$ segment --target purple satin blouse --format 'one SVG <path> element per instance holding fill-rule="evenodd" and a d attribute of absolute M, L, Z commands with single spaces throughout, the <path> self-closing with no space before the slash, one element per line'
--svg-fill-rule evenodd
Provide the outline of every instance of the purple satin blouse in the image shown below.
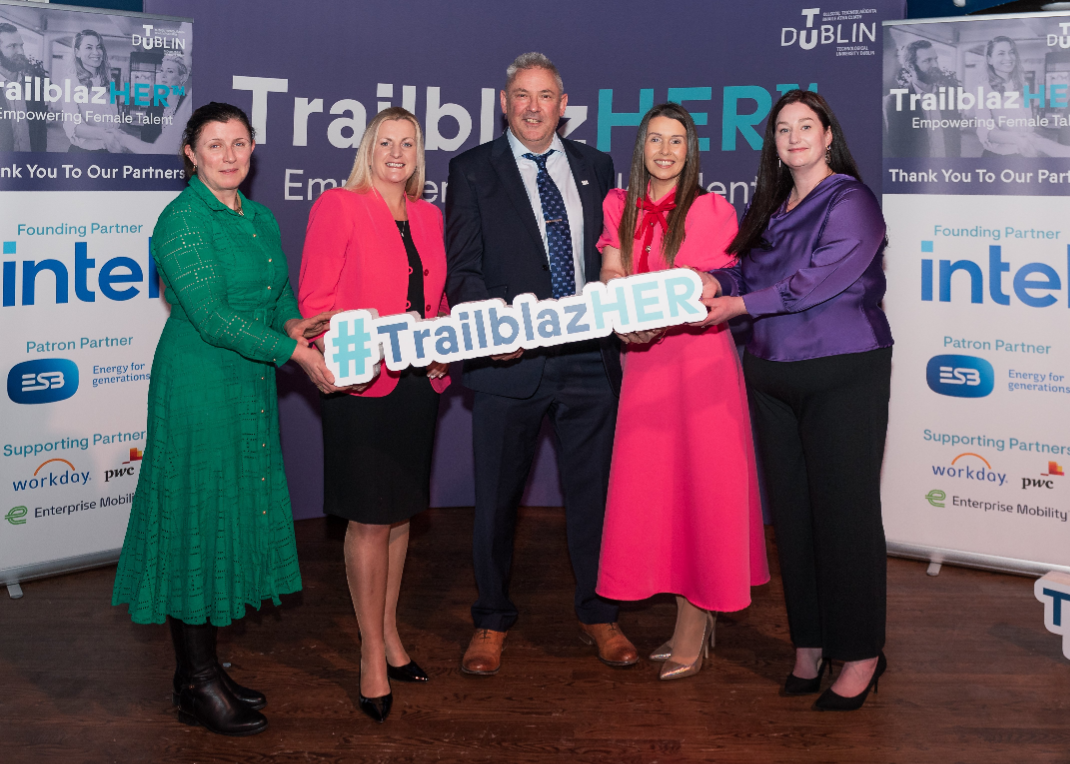
<path fill-rule="evenodd" d="M 880 306 L 886 287 L 882 264 L 886 226 L 878 202 L 868 187 L 848 175 L 836 174 L 825 179 L 791 211 L 780 210 L 773 215 L 763 236 L 771 248 L 757 248 L 745 254 L 735 268 L 713 271 L 726 295 L 741 295 L 753 322 L 753 332 L 746 351 L 759 358 L 772 361 L 796 361 L 890 347 L 893 343 L 888 321 Z"/>

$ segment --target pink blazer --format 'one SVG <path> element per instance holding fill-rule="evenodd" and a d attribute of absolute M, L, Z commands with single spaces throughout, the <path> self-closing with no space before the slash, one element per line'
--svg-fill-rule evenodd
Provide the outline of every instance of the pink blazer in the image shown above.
<path fill-rule="evenodd" d="M 407 300 L 409 266 L 405 248 L 392 215 L 384 200 L 376 193 L 358 193 L 339 188 L 325 191 L 312 206 L 303 250 L 299 286 L 299 306 L 303 316 L 308 317 L 328 310 L 375 309 L 380 316 L 415 311 L 425 318 L 433 318 L 448 309 L 444 293 L 446 270 L 442 213 L 437 207 L 423 200 L 405 200 L 413 240 L 422 261 L 425 305 L 409 307 Z M 398 375 L 383 366 L 381 373 L 369 388 L 359 395 L 370 397 L 385 397 L 396 387 Z M 448 376 L 430 382 L 436 392 L 442 392 L 451 382 Z"/>

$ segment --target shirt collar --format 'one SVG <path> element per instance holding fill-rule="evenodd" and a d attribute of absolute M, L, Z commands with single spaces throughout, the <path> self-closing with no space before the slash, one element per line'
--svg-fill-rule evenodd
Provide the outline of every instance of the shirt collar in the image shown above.
<path fill-rule="evenodd" d="M 516 160 L 522 159 L 524 154 L 533 152 L 522 144 L 515 136 L 509 128 L 506 133 L 509 144 Z M 549 150 L 555 150 L 564 154 L 564 145 L 559 135 L 555 131 L 551 145 Z"/>
<path fill-rule="evenodd" d="M 225 211 L 237 216 L 237 212 L 232 209 L 218 199 L 207 187 L 201 180 L 198 175 L 194 174 L 189 181 L 189 187 L 212 209 L 219 211 Z M 243 217 L 250 219 L 255 218 L 255 205 L 251 204 L 239 189 L 237 192 L 242 203 Z"/>

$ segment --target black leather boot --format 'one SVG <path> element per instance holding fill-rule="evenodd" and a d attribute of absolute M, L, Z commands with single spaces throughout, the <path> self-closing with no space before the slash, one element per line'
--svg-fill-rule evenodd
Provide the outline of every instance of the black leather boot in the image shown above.
<path fill-rule="evenodd" d="M 185 657 L 184 666 L 188 672 L 179 694 L 179 720 L 187 724 L 201 724 L 214 733 L 232 736 L 256 735 L 267 727 L 267 720 L 263 715 L 240 702 L 227 688 L 223 681 L 216 659 L 215 650 L 216 631 L 210 624 L 194 625 L 182 623 L 182 637 Z"/>
<path fill-rule="evenodd" d="M 168 617 L 168 622 L 176 654 L 176 670 L 173 680 L 173 690 L 172 699 L 173 705 L 178 706 L 181 689 L 186 682 L 188 671 L 184 663 L 184 648 L 183 625 L 181 621 Z M 212 626 L 213 634 L 213 656 L 221 679 L 224 685 L 238 700 L 250 708 L 257 710 L 264 708 L 267 702 L 264 694 L 256 690 L 242 686 L 233 680 L 225 671 L 214 653 L 215 637 L 218 627 Z"/>

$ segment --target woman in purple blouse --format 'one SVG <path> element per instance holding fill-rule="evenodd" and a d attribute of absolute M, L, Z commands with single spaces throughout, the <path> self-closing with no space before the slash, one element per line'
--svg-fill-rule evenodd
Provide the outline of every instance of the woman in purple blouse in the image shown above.
<path fill-rule="evenodd" d="M 887 426 L 892 337 L 881 303 L 886 288 L 882 264 L 886 227 L 876 197 L 861 181 L 838 122 L 825 100 L 817 93 L 795 90 L 786 93 L 773 108 L 768 119 L 755 196 L 728 251 L 740 255 L 740 265 L 704 278 L 711 325 L 747 313 L 754 322 L 743 363 L 776 533 L 795 661 L 783 691 L 790 696 L 819 692 L 825 667 L 834 659 L 846 662 L 834 683 L 815 701 L 816 710 L 853 710 L 859 708 L 885 669 L 886 547 L 881 515 L 880 472 Z"/>

